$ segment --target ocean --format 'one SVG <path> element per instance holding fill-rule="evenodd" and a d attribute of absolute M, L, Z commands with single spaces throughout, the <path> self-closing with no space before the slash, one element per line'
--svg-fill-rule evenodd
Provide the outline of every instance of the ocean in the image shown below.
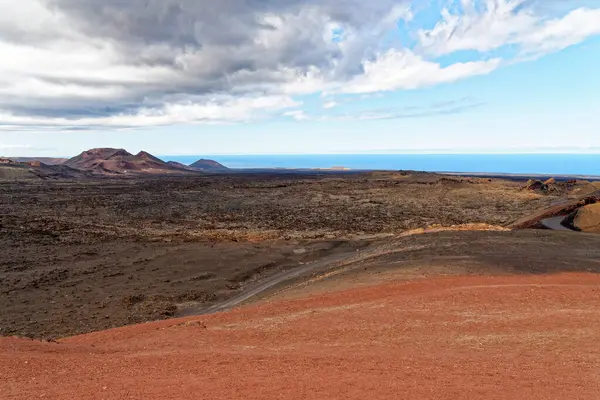
<path fill-rule="evenodd" d="M 251 168 L 285 168 L 294 169 L 344 167 L 354 170 L 413 170 L 433 172 L 494 173 L 511 174 L 572 175 L 600 176 L 600 154 L 355 154 L 330 154 L 326 155 L 220 155 L 160 156 L 164 161 L 176 161 L 188 165 L 201 158 L 211 159 L 217 161 L 230 168 L 238 169 Z"/>

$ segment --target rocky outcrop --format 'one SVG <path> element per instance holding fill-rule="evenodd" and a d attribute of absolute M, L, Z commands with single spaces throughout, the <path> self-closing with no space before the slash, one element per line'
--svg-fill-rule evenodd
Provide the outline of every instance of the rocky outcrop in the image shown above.
<path fill-rule="evenodd" d="M 600 233 L 600 203 L 596 203 L 582 207 L 577 210 L 570 215 L 568 219 L 570 223 L 574 229 L 582 232 L 591 233 Z"/>
<path fill-rule="evenodd" d="M 543 191 L 547 190 L 548 186 L 540 180 L 535 180 L 532 179 L 528 180 L 524 188 L 524 189 L 532 191 Z"/>
<path fill-rule="evenodd" d="M 574 187 L 568 194 L 582 196 L 594 194 L 600 190 L 600 187 L 597 187 L 591 183 L 585 183 L 581 185 Z"/>
<path fill-rule="evenodd" d="M 545 219 L 558 216 L 565 216 L 570 214 L 585 206 L 592 204 L 600 203 L 600 194 L 596 195 L 588 196 L 578 199 L 569 201 L 546 208 L 542 209 L 531 215 L 529 215 L 518 220 L 509 225 L 508 228 L 513 229 L 521 229 L 540 228 L 540 222 Z"/>
<path fill-rule="evenodd" d="M 584 192 L 579 189 L 588 182 L 574 180 L 564 181 L 559 181 L 554 178 L 550 178 L 544 181 L 532 179 L 528 180 L 522 190 L 526 190 L 536 192 L 543 194 L 564 195 L 569 193 L 582 195 L 594 193 L 596 191 L 588 191 Z M 579 190 L 576 194 L 575 192 Z"/>

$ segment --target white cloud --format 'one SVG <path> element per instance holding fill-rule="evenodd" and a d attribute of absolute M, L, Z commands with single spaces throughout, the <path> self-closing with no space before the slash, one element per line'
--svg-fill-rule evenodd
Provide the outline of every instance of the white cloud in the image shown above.
<path fill-rule="evenodd" d="M 542 54 L 557 51 L 580 42 L 593 35 L 600 34 L 600 9 L 591 9 L 581 8 L 570 11 L 567 15 L 551 19 L 544 16 L 535 14 L 534 9 L 526 7 L 528 0 L 484 0 L 484 7 L 475 7 L 479 3 L 475 0 L 462 0 L 462 13 L 453 13 L 446 8 L 442 12 L 442 20 L 431 30 L 419 30 L 417 34 L 421 50 L 428 54 L 439 56 L 463 50 L 473 50 L 484 52 L 494 50 L 506 45 L 519 45 L 523 54 Z"/>
<path fill-rule="evenodd" d="M 208 99 L 202 102 L 191 102 L 169 103 L 160 108 L 143 108 L 132 114 L 121 114 L 102 117 L 82 118 L 23 116 L 5 113 L 0 113 L 0 130 L 27 130 L 36 129 L 59 130 L 79 128 L 96 128 L 100 127 L 117 128 L 131 128 L 135 127 L 206 123 L 220 124 L 234 122 L 245 122 L 266 117 L 277 111 L 300 106 L 300 103 L 287 96 L 237 97 L 226 96 L 228 97 Z"/>
<path fill-rule="evenodd" d="M 290 111 L 283 113 L 283 116 L 290 117 L 298 121 L 304 121 L 313 119 L 312 117 L 307 115 L 303 110 L 292 110 L 294 111 Z"/>
<path fill-rule="evenodd" d="M 4 144 L 0 143 L 0 149 L 29 149 L 33 147 L 34 146 L 28 145 L 10 144 Z"/>
<path fill-rule="evenodd" d="M 531 0 L 460 0 L 460 12 L 444 9 L 439 23 L 432 29 L 414 31 L 419 43 L 415 48 L 402 47 L 394 37 L 399 21 L 416 22 L 408 0 L 253 0 L 222 2 L 204 0 L 124 1 L 78 0 L 0 0 L 0 130 L 23 129 L 92 129 L 199 123 L 243 122 L 280 115 L 282 111 L 299 106 L 298 96 L 320 94 L 325 98 L 323 108 L 335 112 L 347 101 L 326 98 L 332 94 L 366 94 L 423 88 L 485 74 L 513 61 L 486 57 L 442 66 L 434 58 L 462 50 L 475 50 L 485 53 L 509 44 L 519 46 L 521 61 L 565 48 L 600 33 L 600 8 L 569 9 L 567 15 L 549 16 Z M 304 111 L 295 110 L 287 116 L 300 120 L 308 118 Z"/>
<path fill-rule="evenodd" d="M 437 63 L 428 61 L 408 50 L 391 50 L 379 56 L 376 60 L 365 62 L 364 67 L 364 74 L 356 77 L 338 89 L 339 92 L 357 94 L 401 90 L 407 90 L 430 86 L 438 84 L 452 82 L 472 76 L 488 74 L 500 66 L 501 60 L 495 59 L 484 61 L 457 63 L 444 67 Z"/>
<path fill-rule="evenodd" d="M 572 11 L 563 18 L 545 21 L 538 29 L 529 32 L 521 38 L 520 42 L 523 46 L 526 52 L 531 53 L 543 54 L 558 51 L 581 42 L 593 35 L 600 35 L 600 8 L 595 10 L 587 9 L 579 9 Z"/>
<path fill-rule="evenodd" d="M 355 121 L 417 118 L 428 117 L 436 115 L 445 115 L 461 113 L 474 108 L 481 107 L 483 103 L 467 97 L 456 100 L 444 101 L 426 105 L 416 105 L 408 107 L 376 109 L 366 110 L 350 113 L 339 112 L 317 115 L 319 114 L 308 114 L 301 110 L 295 110 L 287 111 L 281 115 L 292 118 L 298 121 L 317 121 L 321 122 L 328 121 Z"/>

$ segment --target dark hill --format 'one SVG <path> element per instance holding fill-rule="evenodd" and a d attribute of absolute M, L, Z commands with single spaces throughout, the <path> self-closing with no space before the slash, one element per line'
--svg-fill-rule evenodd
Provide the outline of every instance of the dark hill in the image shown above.
<path fill-rule="evenodd" d="M 172 161 L 168 161 L 167 164 L 174 168 L 191 171 L 199 171 L 199 170 L 186 165 L 178 162 Z"/>
<path fill-rule="evenodd" d="M 89 175 L 85 172 L 62 165 L 48 165 L 38 161 L 20 162 L 16 162 L 12 160 L 0 158 L 0 179 L 18 180 L 21 179 L 73 179 L 84 178 Z"/>
<path fill-rule="evenodd" d="M 207 171 L 224 171 L 228 170 L 228 168 L 221 164 L 213 160 L 204 159 L 200 159 L 194 163 L 189 166 L 189 167 L 200 170 Z"/>
<path fill-rule="evenodd" d="M 12 158 L 13 161 L 18 162 L 26 163 L 29 162 L 39 162 L 48 165 L 60 165 L 64 163 L 64 162 L 68 160 L 67 158 L 60 158 L 38 157 L 15 157 L 17 158 Z"/>

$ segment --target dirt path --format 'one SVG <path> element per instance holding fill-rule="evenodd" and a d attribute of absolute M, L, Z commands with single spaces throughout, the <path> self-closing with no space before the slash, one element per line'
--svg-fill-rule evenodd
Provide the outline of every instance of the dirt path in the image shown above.
<path fill-rule="evenodd" d="M 276 274 L 247 288 L 240 294 L 232 298 L 213 305 L 207 308 L 188 308 L 183 310 L 180 314 L 181 317 L 199 315 L 205 315 L 225 311 L 231 309 L 260 294 L 282 283 L 293 280 L 301 276 L 317 270 L 325 270 L 330 267 L 351 259 L 355 258 L 355 254 L 342 254 L 326 257 L 321 260 L 312 262 L 290 271 L 284 271 Z"/>
<path fill-rule="evenodd" d="M 362 249 L 356 253 L 332 255 L 292 270 L 278 273 L 245 289 L 242 293 L 234 297 L 206 308 L 189 308 L 180 313 L 181 317 L 197 315 L 205 315 L 230 310 L 277 287 L 293 283 L 296 285 L 287 287 L 293 290 L 295 286 L 305 286 L 316 280 L 345 274 L 353 270 L 362 270 L 369 261 L 390 255 L 397 262 L 406 258 L 410 259 L 412 253 L 426 251 L 431 253 L 430 258 L 443 251 L 447 251 L 442 244 L 439 250 L 423 239 L 439 237 L 436 233 L 426 233 L 418 236 L 426 236 L 421 238 L 415 237 L 406 239 L 383 241 L 366 249 Z M 564 217 L 553 217 L 543 221 L 550 230 L 575 232 L 561 224 Z M 483 268 L 481 273 L 503 273 L 502 269 L 494 270 L 491 262 L 489 268 Z M 462 254 L 468 258 L 475 259 L 478 257 L 468 257 L 473 248 L 468 248 Z M 438 256 L 438 262 L 448 263 L 444 256 Z M 526 264 L 524 257 L 513 263 Z M 416 239 L 425 243 L 417 245 L 411 242 Z M 500 251 L 505 251 L 510 243 L 505 243 Z M 456 232 L 448 232 L 442 236 L 453 236 Z M 471 233 L 477 235 L 477 232 L 467 232 L 460 234 L 460 236 Z M 491 232 L 485 232 L 477 236 L 483 237 Z M 421 264 L 420 259 L 416 257 L 415 264 Z M 461 254 L 458 249 L 455 254 Z M 571 246 L 573 250 L 577 246 Z"/>
<path fill-rule="evenodd" d="M 560 231 L 572 231 L 574 230 L 570 229 L 562 224 L 565 219 L 565 216 L 557 216 L 559 217 L 554 217 L 545 219 L 541 221 L 541 224 L 548 229 Z"/>

